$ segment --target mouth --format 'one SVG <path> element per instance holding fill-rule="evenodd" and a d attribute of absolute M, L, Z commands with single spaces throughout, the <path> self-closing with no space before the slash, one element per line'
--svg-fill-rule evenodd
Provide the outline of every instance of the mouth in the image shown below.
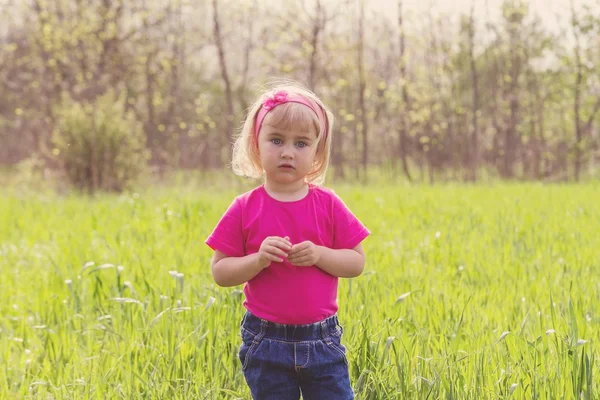
<path fill-rule="evenodd" d="M 281 164 L 280 163 L 279 168 L 284 169 L 295 169 L 292 165 L 288 163 L 283 163 L 285 164 Z"/>

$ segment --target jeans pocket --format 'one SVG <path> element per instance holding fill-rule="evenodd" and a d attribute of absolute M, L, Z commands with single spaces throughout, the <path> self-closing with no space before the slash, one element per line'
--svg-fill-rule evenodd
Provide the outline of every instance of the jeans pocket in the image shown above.
<path fill-rule="evenodd" d="M 246 327 L 241 327 L 240 332 L 242 341 L 248 343 L 252 342 L 255 338 L 258 335 L 252 331 L 245 328 Z"/>
<path fill-rule="evenodd" d="M 343 325 L 338 324 L 330 331 L 330 335 L 334 337 L 341 338 L 343 335 L 344 330 L 342 326 Z"/>
<path fill-rule="evenodd" d="M 341 337 L 336 336 L 332 336 L 330 341 L 327 342 L 327 345 L 335 351 L 333 352 L 337 353 L 337 355 L 341 357 L 345 364 L 347 365 L 349 364 L 347 356 L 347 350 L 345 346 L 341 343 Z"/>
<path fill-rule="evenodd" d="M 241 328 L 242 343 L 241 343 L 238 355 L 240 361 L 242 365 L 242 371 L 246 370 L 247 367 L 251 359 L 253 353 L 256 348 L 260 343 L 260 341 L 255 340 L 257 335 L 250 331 L 244 328 Z"/>

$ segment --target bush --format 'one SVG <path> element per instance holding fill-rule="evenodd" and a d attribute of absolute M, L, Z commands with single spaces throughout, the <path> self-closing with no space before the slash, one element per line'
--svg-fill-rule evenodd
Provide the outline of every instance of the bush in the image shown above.
<path fill-rule="evenodd" d="M 124 97 L 116 95 L 113 91 L 109 91 L 91 104 L 87 103 L 83 104 L 67 99 L 56 109 L 57 123 L 52 140 L 55 147 L 53 151 L 71 183 L 78 188 L 91 193 L 99 190 L 119 192 L 130 187 L 140 175 L 146 171 L 149 154 L 142 125 L 132 112 L 125 112 Z"/>

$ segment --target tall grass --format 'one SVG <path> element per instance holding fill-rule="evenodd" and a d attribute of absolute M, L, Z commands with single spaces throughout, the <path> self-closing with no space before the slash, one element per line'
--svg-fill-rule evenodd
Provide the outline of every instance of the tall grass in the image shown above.
<path fill-rule="evenodd" d="M 577 186 L 520 184 L 515 185 L 408 187 L 339 187 L 335 189 L 373 232 L 364 244 L 369 261 L 362 277 L 340 282 L 339 303 L 354 389 L 359 399 L 596 399 L 600 394 L 597 341 L 600 337 L 600 186 L 592 184 Z M 227 290 L 214 285 L 210 273 L 210 250 L 203 242 L 236 192 L 186 191 L 174 189 L 135 194 L 88 197 L 47 195 L 27 196 L 14 192 L 0 194 L 0 398 L 46 398 L 67 399 L 108 398 L 230 399 L 249 398 L 237 358 L 239 322 L 243 312 L 241 287 Z"/>

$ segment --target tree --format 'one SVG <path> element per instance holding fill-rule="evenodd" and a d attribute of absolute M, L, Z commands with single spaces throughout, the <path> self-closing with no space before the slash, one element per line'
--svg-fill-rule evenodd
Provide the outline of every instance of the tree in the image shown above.
<path fill-rule="evenodd" d="M 225 88 L 225 92 L 227 108 L 227 115 L 225 116 L 226 124 L 226 133 L 229 143 L 233 143 L 233 119 L 234 117 L 233 98 L 230 80 L 225 55 L 223 39 L 222 37 L 218 9 L 218 0 L 212 0 L 213 10 L 213 20 L 215 44 L 217 48 L 221 74 Z"/>
<path fill-rule="evenodd" d="M 475 53 L 475 24 L 474 13 L 475 1 L 473 0 L 471 4 L 470 16 L 468 21 L 469 53 L 470 68 L 472 85 L 472 107 L 471 111 L 472 115 L 472 129 L 471 138 L 470 161 L 470 180 L 475 181 L 477 180 L 477 171 L 479 163 L 479 115 L 480 111 L 479 100 L 479 90 L 478 77 Z"/>
<path fill-rule="evenodd" d="M 399 36 L 400 42 L 400 79 L 402 103 L 402 114 L 399 129 L 399 152 L 402 163 L 402 167 L 407 180 L 412 181 L 412 179 L 408 164 L 408 117 L 411 111 L 411 104 L 407 89 L 408 81 L 406 65 L 407 64 L 406 49 L 406 38 L 403 15 L 403 4 L 402 0 L 399 0 L 398 7 L 398 22 L 400 34 Z"/>
<path fill-rule="evenodd" d="M 574 170 L 575 180 L 579 182 L 581 173 L 583 153 L 586 146 L 585 141 L 589 136 L 596 114 L 600 109 L 600 96 L 596 95 L 597 98 L 588 112 L 587 119 L 584 119 L 582 109 L 582 101 L 584 87 L 594 70 L 600 71 L 596 65 L 599 57 L 594 65 L 592 58 L 591 49 L 584 49 L 582 43 L 582 36 L 587 35 L 598 37 L 600 30 L 596 26 L 600 23 L 594 19 L 591 14 L 591 10 L 587 10 L 587 17 L 581 18 L 576 12 L 573 0 L 571 0 L 571 21 L 572 31 L 575 39 L 574 54 L 574 67 L 575 71 L 574 98 L 575 142 Z"/>

